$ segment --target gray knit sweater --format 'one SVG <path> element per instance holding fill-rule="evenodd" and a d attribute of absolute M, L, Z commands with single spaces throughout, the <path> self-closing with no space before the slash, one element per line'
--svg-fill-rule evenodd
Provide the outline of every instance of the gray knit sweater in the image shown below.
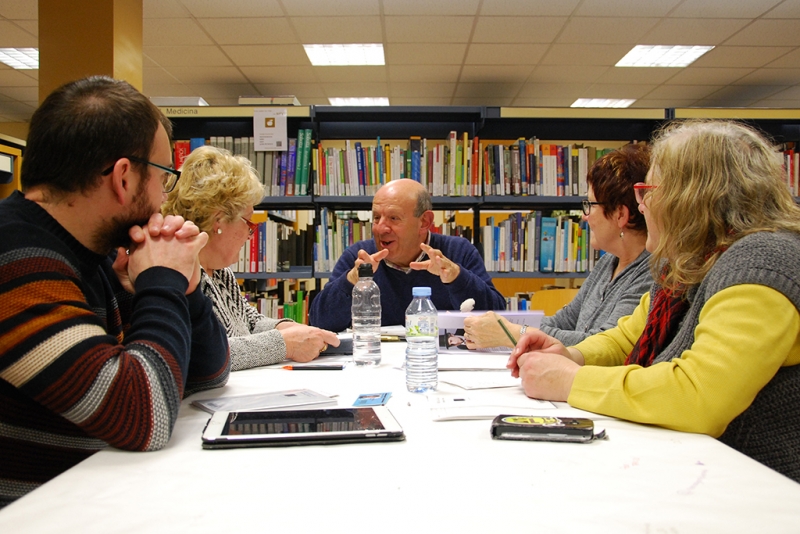
<path fill-rule="evenodd" d="M 708 299 L 723 289 L 740 284 L 757 284 L 772 288 L 782 293 L 800 310 L 800 282 L 797 270 L 800 263 L 800 236 L 784 232 L 762 232 L 746 236 L 735 243 L 722 255 L 700 284 L 688 292 L 690 306 L 675 336 L 669 344 L 655 359 L 653 364 L 678 358 L 692 345 L 701 310 Z M 733 420 L 719 439 L 730 446 L 793 479 L 800 482 L 800 365 L 781 368 L 773 379 L 762 389 L 748 408 Z M 797 336 L 799 332 L 786 332 L 790 336 Z"/>
<path fill-rule="evenodd" d="M 540 329 L 547 334 L 558 339 L 567 346 L 575 345 L 589 336 L 615 327 L 620 318 L 631 314 L 639 303 L 642 296 L 650 290 L 653 281 L 649 269 L 649 253 L 644 251 L 614 278 L 612 277 L 618 263 L 618 258 L 608 252 L 601 257 L 573 300 L 554 315 L 542 319 Z"/>
<path fill-rule="evenodd" d="M 290 320 L 286 319 L 277 320 L 269 318 L 259 313 L 245 298 L 241 293 L 233 271 L 229 268 L 214 270 L 214 277 L 209 277 L 203 270 L 201 274 L 201 285 L 203 293 L 212 301 L 214 313 L 226 331 L 230 346 L 231 370 L 235 371 L 282 362 L 286 357 L 286 346 L 280 332 L 275 328 L 279 323 Z"/>

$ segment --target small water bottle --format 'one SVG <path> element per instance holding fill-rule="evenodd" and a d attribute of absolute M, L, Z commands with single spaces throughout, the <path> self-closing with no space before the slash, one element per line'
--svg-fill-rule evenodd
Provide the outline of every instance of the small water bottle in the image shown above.
<path fill-rule="evenodd" d="M 358 271 L 359 279 L 352 291 L 352 305 L 351 309 L 353 340 L 353 361 L 358 366 L 377 366 L 381 360 L 381 341 L 380 337 L 381 319 L 381 305 L 379 288 L 373 279 L 373 273 L 371 264 L 365 263 L 359 266 Z"/>
<path fill-rule="evenodd" d="M 431 292 L 430 287 L 414 287 L 412 291 L 413 299 L 405 313 L 406 339 L 407 343 L 406 356 L 406 382 L 408 391 L 416 393 L 423 393 L 436 390 L 438 383 L 438 318 L 437 311 L 430 298 Z"/>

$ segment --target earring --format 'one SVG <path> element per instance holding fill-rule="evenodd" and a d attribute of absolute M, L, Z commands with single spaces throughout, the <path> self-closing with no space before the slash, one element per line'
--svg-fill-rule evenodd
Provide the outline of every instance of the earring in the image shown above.
<path fill-rule="evenodd" d="M 624 233 L 622 230 L 619 235 L 620 239 L 623 239 L 624 237 Z"/>
<path fill-rule="evenodd" d="M 222 232 L 221 228 L 218 228 L 216 232 L 218 234 L 222 234 Z"/>

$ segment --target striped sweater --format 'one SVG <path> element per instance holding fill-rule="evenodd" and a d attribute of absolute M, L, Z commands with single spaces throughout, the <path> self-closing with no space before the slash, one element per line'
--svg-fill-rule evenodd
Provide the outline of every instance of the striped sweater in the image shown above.
<path fill-rule="evenodd" d="M 163 267 L 150 268 L 137 276 L 135 296 L 124 292 L 112 270 L 112 260 L 86 249 L 43 209 L 17 192 L 0 204 L 0 405 L 0 508 L 30 491 L 108 445 L 135 452 L 160 449 L 169 441 L 184 394 L 225 384 L 230 368 L 226 335 L 213 314 L 211 303 L 199 290 L 186 297 L 187 280 L 179 272 Z"/>

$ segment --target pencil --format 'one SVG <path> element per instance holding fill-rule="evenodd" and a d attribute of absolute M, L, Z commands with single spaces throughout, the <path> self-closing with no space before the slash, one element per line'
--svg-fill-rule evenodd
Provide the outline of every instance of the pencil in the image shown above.
<path fill-rule="evenodd" d="M 282 367 L 283 369 L 288 370 L 344 370 L 344 365 L 319 365 L 297 366 L 287 365 Z"/>
<path fill-rule="evenodd" d="M 514 338 L 501 319 L 498 319 L 498 322 L 501 327 L 507 336 L 514 346 L 516 346 L 517 342 Z"/>

